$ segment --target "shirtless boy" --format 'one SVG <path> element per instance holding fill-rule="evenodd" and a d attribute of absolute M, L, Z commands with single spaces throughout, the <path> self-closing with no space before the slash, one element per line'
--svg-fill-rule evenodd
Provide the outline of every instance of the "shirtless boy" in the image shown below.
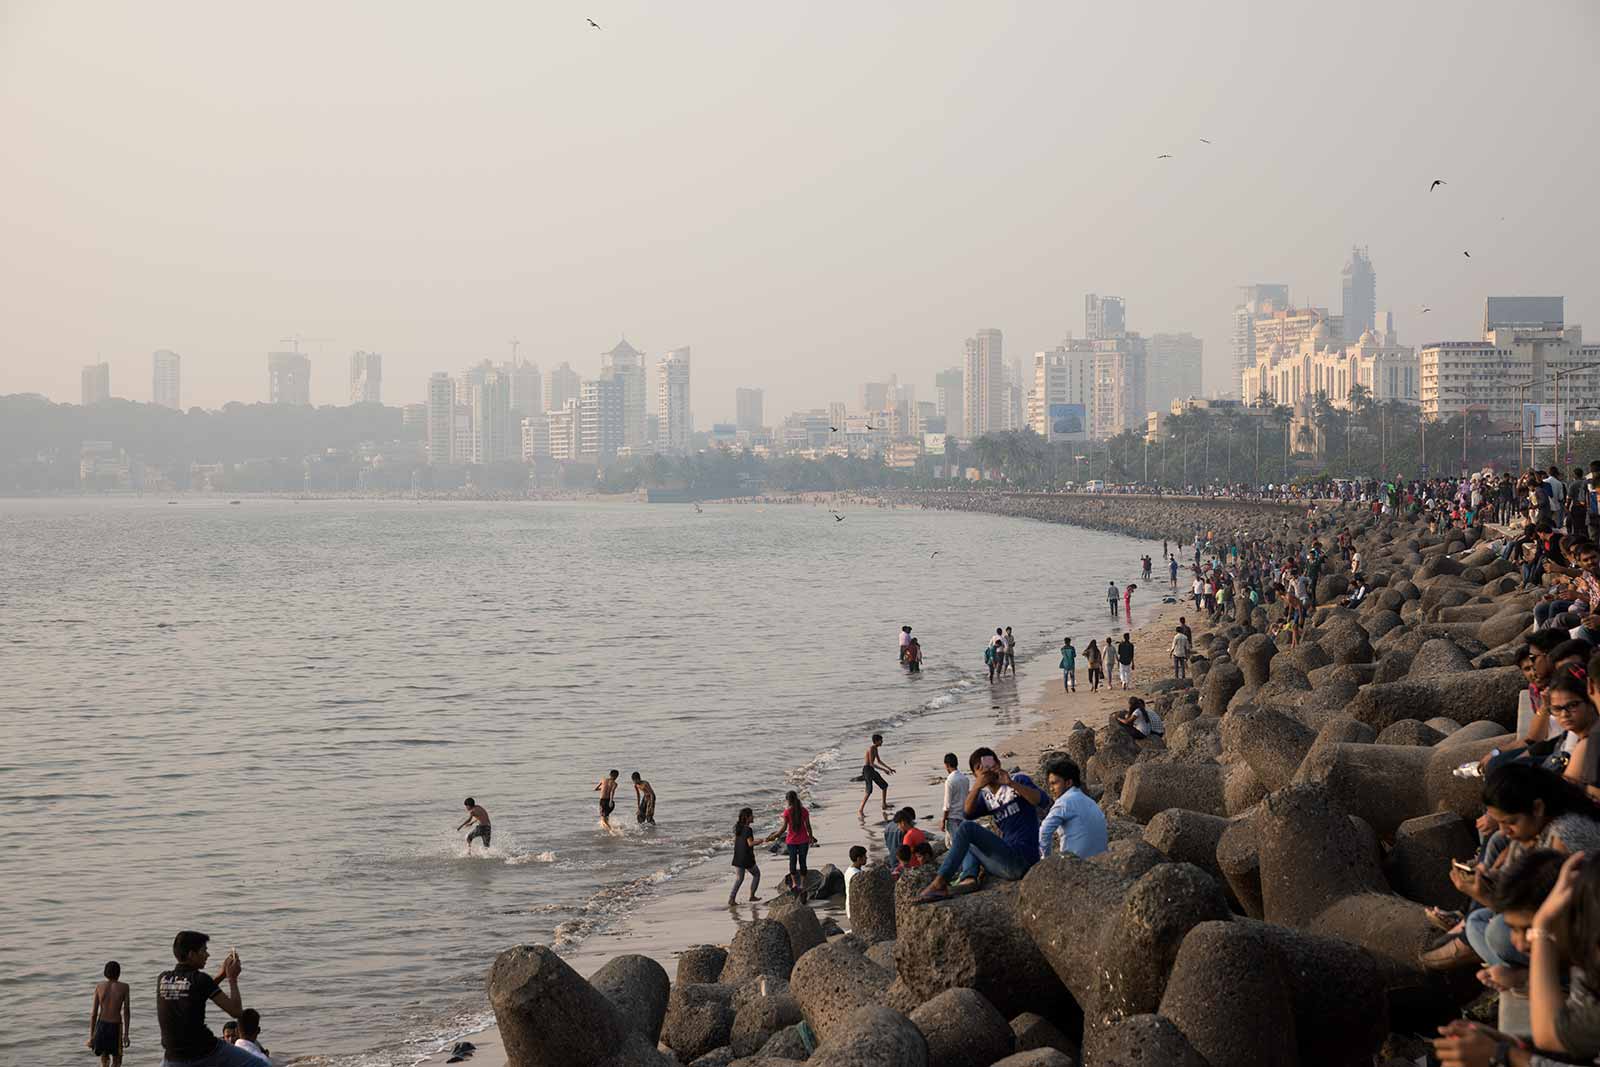
<path fill-rule="evenodd" d="M 865 793 L 857 814 L 864 817 L 865 805 L 872 793 L 875 783 L 882 792 L 883 811 L 888 812 L 890 808 L 887 793 L 887 782 L 878 772 L 876 768 L 880 767 L 892 775 L 897 772 L 882 760 L 879 751 L 883 739 L 881 734 L 873 734 L 871 744 L 865 753 L 862 777 L 865 783 Z"/>
<path fill-rule="evenodd" d="M 642 778 L 640 773 L 636 771 L 631 776 L 636 795 L 637 821 L 641 824 L 655 825 L 654 815 L 656 800 L 656 796 L 650 783 Z"/>
<path fill-rule="evenodd" d="M 601 825 L 608 831 L 613 830 L 608 818 L 615 807 L 614 795 L 618 785 L 619 771 L 612 768 L 608 777 L 601 779 L 593 789 L 601 794 L 599 799 L 600 817 Z"/>
<path fill-rule="evenodd" d="M 124 1051 L 127 1046 L 130 1018 L 129 986 L 120 980 L 120 964 L 114 960 L 106 964 L 103 971 L 105 979 L 96 985 L 90 1023 L 90 1037 L 86 1044 L 100 1059 L 102 1067 L 120 1067 Z"/>
<path fill-rule="evenodd" d="M 490 846 L 491 836 L 490 814 L 472 798 L 468 797 L 463 802 L 468 814 L 466 819 L 456 828 L 457 831 L 474 822 L 478 823 L 467 836 L 466 844 L 469 855 L 474 839 L 481 839 L 486 851 Z"/>

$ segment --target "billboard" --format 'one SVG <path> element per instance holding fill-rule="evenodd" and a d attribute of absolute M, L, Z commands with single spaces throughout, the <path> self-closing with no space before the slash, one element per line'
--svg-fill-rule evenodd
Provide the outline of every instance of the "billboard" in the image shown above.
<path fill-rule="evenodd" d="M 1088 435 L 1086 406 L 1081 404 L 1051 403 L 1048 408 L 1047 441 L 1058 441 L 1086 440 Z"/>
<path fill-rule="evenodd" d="M 1556 446 L 1560 426 L 1557 408 L 1555 404 L 1524 404 L 1523 409 L 1522 432 L 1524 445 L 1548 446 Z"/>
<path fill-rule="evenodd" d="M 923 433 L 923 445 L 924 453 L 928 455 L 945 455 L 946 433 Z"/>

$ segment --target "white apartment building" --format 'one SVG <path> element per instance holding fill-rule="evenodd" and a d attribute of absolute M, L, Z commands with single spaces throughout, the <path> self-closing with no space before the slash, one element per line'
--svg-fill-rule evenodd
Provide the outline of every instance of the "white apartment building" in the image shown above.
<path fill-rule="evenodd" d="M 625 434 L 624 417 L 624 384 L 621 380 L 604 378 L 582 382 L 578 411 L 579 456 L 595 460 L 599 464 L 607 464 L 615 459 L 619 448 L 623 447 Z"/>
<path fill-rule="evenodd" d="M 167 350 L 159 350 L 153 353 L 152 402 L 157 405 L 181 410 L 181 398 L 180 381 L 181 359 L 178 353 Z"/>
<path fill-rule="evenodd" d="M 988 328 L 979 330 L 964 342 L 963 395 L 964 426 L 962 436 L 969 441 L 1005 428 L 1009 400 L 1003 356 L 1003 339 L 1001 330 Z"/>
<path fill-rule="evenodd" d="M 547 411 L 545 417 L 548 429 L 547 451 L 550 458 L 556 461 L 571 461 L 579 458 L 580 399 L 574 398 L 568 400 L 561 409 Z"/>
<path fill-rule="evenodd" d="M 659 361 L 657 367 L 657 412 L 659 419 L 659 450 L 665 454 L 682 455 L 689 452 L 693 438 L 693 423 L 690 405 L 690 369 L 691 351 L 688 346 L 668 351 Z"/>
<path fill-rule="evenodd" d="M 1095 358 L 1092 401 L 1089 413 L 1091 436 L 1097 440 L 1106 440 L 1128 430 L 1143 431 L 1147 414 L 1146 395 L 1146 349 L 1144 339 L 1136 333 L 1093 341 Z"/>
<path fill-rule="evenodd" d="M 1272 403 L 1286 405 L 1305 413 L 1316 394 L 1324 392 L 1335 407 L 1346 408 L 1353 386 L 1363 386 L 1372 401 L 1417 403 L 1421 392 L 1418 359 L 1415 349 L 1398 343 L 1390 312 L 1379 316 L 1382 333 L 1368 329 L 1353 344 L 1341 341 L 1326 321 L 1316 322 L 1310 332 L 1291 345 L 1276 343 L 1263 351 L 1255 364 L 1246 371 L 1241 382 L 1247 402 L 1253 402 L 1264 393 Z"/>
<path fill-rule="evenodd" d="M 1052 405 L 1080 405 L 1086 421 L 1093 402 L 1093 384 L 1095 380 L 1094 341 L 1068 339 L 1052 350 L 1036 352 L 1034 356 L 1033 381 L 1028 396 L 1027 423 L 1040 437 L 1050 438 L 1049 414 Z M 1085 420 L 1085 433 L 1089 427 Z"/>
<path fill-rule="evenodd" d="M 1421 407 L 1425 419 L 1447 419 L 1469 410 L 1482 413 L 1503 429 L 1521 425 L 1523 404 L 1553 405 L 1563 433 L 1571 432 L 1575 422 L 1593 420 L 1600 407 L 1600 345 L 1583 343 L 1581 327 L 1564 323 L 1564 297 L 1491 297 L 1486 300 L 1483 340 L 1440 342 L 1425 345 L 1419 350 Z"/>
<path fill-rule="evenodd" d="M 1255 364 L 1256 356 L 1255 321 L 1290 306 L 1288 285 L 1276 284 L 1256 284 L 1242 287 L 1243 299 L 1235 308 L 1232 344 L 1233 363 L 1229 389 L 1239 388 L 1243 374 Z M 1248 403 L 1254 398 L 1242 396 L 1244 402 Z"/>
<path fill-rule="evenodd" d="M 540 458 L 550 456 L 550 439 L 549 418 L 546 413 L 536 415 L 524 416 L 519 420 L 520 432 L 520 456 L 524 462 L 531 463 Z"/>
<path fill-rule="evenodd" d="M 1199 337 L 1186 333 L 1159 333 L 1146 336 L 1146 402 L 1153 410 L 1165 409 L 1176 399 L 1200 395 L 1202 391 L 1203 343 Z"/>

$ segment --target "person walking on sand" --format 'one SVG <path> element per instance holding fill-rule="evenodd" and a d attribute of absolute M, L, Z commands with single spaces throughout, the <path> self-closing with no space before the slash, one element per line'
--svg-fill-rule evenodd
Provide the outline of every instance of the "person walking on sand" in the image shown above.
<path fill-rule="evenodd" d="M 489 850 L 492 834 L 489 813 L 472 798 L 468 797 L 463 802 L 467 812 L 467 818 L 455 828 L 457 832 L 472 823 L 477 823 L 466 838 L 466 847 L 469 855 L 472 850 L 472 844 L 475 839 L 482 839 L 485 851 Z"/>
<path fill-rule="evenodd" d="M 1175 678 L 1186 678 L 1188 660 L 1190 652 L 1190 637 L 1180 629 L 1175 631 L 1169 650 L 1173 660 Z"/>
<path fill-rule="evenodd" d="M 1124 631 L 1121 642 L 1117 644 L 1116 651 L 1119 681 L 1124 690 L 1131 689 L 1131 684 L 1135 649 L 1129 633 Z"/>
<path fill-rule="evenodd" d="M 631 776 L 636 795 L 637 821 L 640 824 L 656 825 L 654 815 L 656 803 L 656 795 L 650 783 L 642 778 L 639 772 L 635 771 Z"/>
<path fill-rule="evenodd" d="M 1168 540 L 1164 538 L 1162 542 L 1163 559 L 1169 559 L 1169 545 Z"/>
<path fill-rule="evenodd" d="M 1069 637 L 1064 639 L 1059 666 L 1063 673 L 1063 681 L 1064 691 L 1071 692 L 1076 692 L 1075 670 L 1077 651 L 1072 645 L 1072 641 Z"/>
<path fill-rule="evenodd" d="M 1110 614 L 1115 617 L 1118 613 L 1118 606 L 1119 594 L 1115 581 L 1108 581 L 1106 596 L 1108 601 Z"/>
<path fill-rule="evenodd" d="M 87 1045 L 93 1055 L 98 1056 L 102 1067 L 120 1067 L 128 1042 L 131 1014 L 128 984 L 120 980 L 121 967 L 117 961 L 109 961 L 103 969 L 104 979 L 96 985 L 92 1007 Z"/>
<path fill-rule="evenodd" d="M 739 811 L 734 832 L 734 844 L 732 865 L 738 872 L 728 899 L 729 906 L 736 905 L 737 894 L 747 874 L 751 877 L 749 901 L 754 903 L 760 899 L 757 894 L 762 874 L 757 863 L 755 848 L 755 837 L 753 829 L 753 810 L 747 806 Z"/>
<path fill-rule="evenodd" d="M 878 773 L 877 768 L 881 767 L 889 774 L 894 775 L 896 771 L 881 759 L 880 748 L 883 741 L 882 735 L 876 733 L 871 736 L 871 744 L 865 753 L 862 775 L 865 785 L 864 795 L 857 815 L 864 817 L 865 804 L 872 794 L 874 783 L 881 789 L 882 808 L 886 812 L 890 810 L 887 781 Z"/>
<path fill-rule="evenodd" d="M 614 795 L 617 788 L 620 772 L 612 768 L 608 777 L 601 779 L 594 788 L 599 794 L 600 825 L 609 832 L 614 828 L 610 825 L 609 818 L 615 807 Z"/>
<path fill-rule="evenodd" d="M 775 841 L 779 836 L 783 836 L 789 861 L 788 881 L 792 892 L 798 895 L 801 902 L 805 902 L 808 873 L 807 856 L 810 846 L 818 843 L 812 832 L 808 811 L 801 803 L 798 793 L 792 790 L 786 794 L 786 804 L 780 829 L 766 838 L 767 842 Z"/>
<path fill-rule="evenodd" d="M 1091 687 L 1091 692 L 1098 692 L 1103 678 L 1103 655 L 1095 640 L 1093 637 L 1084 652 L 1087 665 L 1089 683 Z"/>
<path fill-rule="evenodd" d="M 1012 633 L 1012 628 L 1008 626 L 1004 628 L 1003 639 L 1005 665 L 1014 676 L 1015 672 L 1015 639 Z"/>
<path fill-rule="evenodd" d="M 1131 582 L 1124 591 L 1123 596 L 1124 608 L 1126 616 L 1131 625 L 1131 604 L 1133 593 L 1137 590 L 1138 586 Z"/>
<path fill-rule="evenodd" d="M 1169 560 L 1169 566 L 1168 566 L 1171 590 L 1176 591 L 1179 568 L 1176 556 L 1172 556 Z"/>

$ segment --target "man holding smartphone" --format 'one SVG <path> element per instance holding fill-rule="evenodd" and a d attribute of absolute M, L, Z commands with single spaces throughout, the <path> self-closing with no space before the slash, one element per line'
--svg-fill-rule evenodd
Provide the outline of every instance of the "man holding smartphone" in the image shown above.
<path fill-rule="evenodd" d="M 187 930 L 178 932 L 172 948 L 178 966 L 159 975 L 157 986 L 157 1015 L 164 1052 L 162 1067 L 259 1067 L 261 1061 L 249 1052 L 218 1039 L 205 1025 L 206 1002 L 211 1001 L 235 1019 L 243 1012 L 238 983 L 241 966 L 237 952 L 230 952 L 214 978 L 203 970 L 209 957 L 207 934 Z"/>
<path fill-rule="evenodd" d="M 1018 882 L 1039 859 L 1039 807 L 1044 794 L 1025 773 L 1011 774 L 1001 767 L 994 751 L 986 747 L 975 750 L 968 759 L 975 778 L 962 807 L 966 818 L 951 835 L 951 842 L 934 880 L 915 902 L 921 904 L 947 899 L 952 895 L 951 881 L 959 875 L 956 891 L 977 889 L 977 872 L 980 865 L 988 877 Z M 976 821 L 984 815 L 992 816 L 1000 833 L 994 834 Z"/>

